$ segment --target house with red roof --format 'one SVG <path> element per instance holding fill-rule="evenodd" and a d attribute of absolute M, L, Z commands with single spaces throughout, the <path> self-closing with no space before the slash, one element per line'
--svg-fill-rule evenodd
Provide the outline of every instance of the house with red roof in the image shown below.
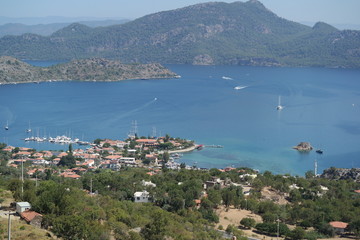
<path fill-rule="evenodd" d="M 348 224 L 348 223 L 343 222 L 339 221 L 331 221 L 333 222 L 329 222 L 330 226 L 332 226 L 337 234 L 341 234 L 344 233 L 346 228 L 347 228 Z"/>
<path fill-rule="evenodd" d="M 66 152 L 61 152 L 60 155 L 59 153 L 57 157 L 60 158 L 64 156 L 67 156 L 69 154 Z"/>
<path fill-rule="evenodd" d="M 81 176 L 75 173 L 76 172 L 69 171 L 67 171 L 62 173 L 59 175 L 65 178 L 78 179 L 81 177 Z"/>
<path fill-rule="evenodd" d="M 8 146 L 4 148 L 3 151 L 10 152 L 12 152 L 13 148 L 14 149 L 16 148 L 12 146 Z"/>
<path fill-rule="evenodd" d="M 106 160 L 114 160 L 121 161 L 119 160 L 123 157 L 120 155 L 109 155 L 105 157 L 102 157 Z"/>
<path fill-rule="evenodd" d="M 42 216 L 42 215 L 34 211 L 27 210 L 20 213 L 20 217 L 25 220 L 28 224 L 41 228 Z"/>
<path fill-rule="evenodd" d="M 137 139 L 136 142 L 140 145 L 147 147 L 151 146 L 155 146 L 159 145 L 159 144 L 156 139 Z"/>

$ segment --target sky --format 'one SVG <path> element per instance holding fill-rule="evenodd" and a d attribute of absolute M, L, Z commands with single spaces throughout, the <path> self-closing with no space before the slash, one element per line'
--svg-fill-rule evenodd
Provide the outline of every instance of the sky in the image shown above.
<path fill-rule="evenodd" d="M 75 17 L 120 18 L 134 19 L 148 14 L 166 10 L 170 10 L 208 1 L 208 0 L 132 0 L 33 0 L 2 0 L 0 4 L 0 16 L 5 17 L 23 18 L 24 17 L 43 17 L 52 16 Z M 315 22 L 322 21 L 331 24 L 349 24 L 360 25 L 360 0 L 260 0 L 266 7 L 279 16 L 297 22 Z M 233 2 L 233 0 L 223 0 L 223 2 Z"/>

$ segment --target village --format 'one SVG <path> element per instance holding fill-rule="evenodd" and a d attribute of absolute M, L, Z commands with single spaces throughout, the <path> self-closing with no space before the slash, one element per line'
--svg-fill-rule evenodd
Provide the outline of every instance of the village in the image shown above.
<path fill-rule="evenodd" d="M 24 173 L 31 178 L 35 178 L 39 174 L 51 169 L 53 173 L 66 178 L 79 179 L 83 173 L 97 169 L 110 169 L 118 172 L 122 167 L 151 167 L 154 169 L 158 169 L 162 167 L 166 167 L 170 169 L 179 169 L 181 164 L 177 161 L 182 155 L 182 153 L 200 149 L 203 145 L 196 145 L 193 141 L 176 138 L 176 140 L 167 135 L 165 137 L 155 138 L 137 138 L 135 136 L 124 141 L 120 140 L 100 139 L 96 139 L 91 146 L 85 149 L 80 148 L 72 149 L 74 144 L 69 144 L 69 151 L 38 151 L 31 148 L 7 146 L 1 150 L 12 154 L 8 162 L 8 166 L 16 168 L 23 168 Z M 62 164 L 61 159 L 72 156 L 75 161 L 69 164 L 68 163 Z"/>
<path fill-rule="evenodd" d="M 333 190 L 331 184 L 315 178 L 311 180 L 316 186 L 311 188 L 304 186 L 303 178 L 275 175 L 266 172 L 262 174 L 252 169 L 246 168 L 202 169 L 180 163 L 183 153 L 200 150 L 204 145 L 196 145 L 193 141 L 166 136 L 157 138 L 134 137 L 125 140 L 97 139 L 87 149 L 75 148 L 70 144 L 67 151 L 39 151 L 30 148 L 9 146 L 5 146 L 0 150 L 10 156 L 7 162 L 7 167 L 15 169 L 20 173 L 20 179 L 24 185 L 24 180 L 35 182 L 35 186 L 51 177 L 68 181 L 88 182 L 83 189 L 88 197 L 106 194 L 115 187 L 107 185 L 97 189 L 93 186 L 93 182 L 101 174 L 131 171 L 136 170 L 142 171 L 145 175 L 135 173 L 134 178 L 123 184 L 128 193 L 122 199 L 131 201 L 135 204 L 145 204 L 150 203 L 175 213 L 183 209 L 191 209 L 201 212 L 208 221 L 216 223 L 213 227 L 223 234 L 223 238 L 233 238 L 245 234 L 255 239 L 271 239 L 275 236 L 284 237 L 300 229 L 294 225 L 286 225 L 287 233 L 279 229 L 279 222 L 292 222 L 282 212 L 284 206 L 291 205 L 303 198 L 321 199 Z M 17 215 L 27 223 L 43 229 L 43 211 L 35 212 L 31 201 L 13 201 L 9 209 L 13 209 L 11 214 Z M 332 234 L 343 236 L 349 233 L 349 223 L 340 221 L 335 218 L 327 222 L 331 228 Z M 275 230 L 268 231 L 266 224 L 274 224 Z M 255 222 L 250 225 L 244 219 Z M 261 210 L 266 204 L 269 209 Z M 22 197 L 24 189 L 22 185 L 21 193 Z M 163 189 L 169 189 L 164 194 Z M 358 195 L 359 190 L 353 192 Z"/>

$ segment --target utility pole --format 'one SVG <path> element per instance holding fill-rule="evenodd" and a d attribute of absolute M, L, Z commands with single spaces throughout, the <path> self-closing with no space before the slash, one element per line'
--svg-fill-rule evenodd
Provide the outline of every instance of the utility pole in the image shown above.
<path fill-rule="evenodd" d="M 22 181 L 21 190 L 21 197 L 23 200 L 23 196 L 24 186 L 23 188 L 24 182 L 23 167 L 23 163 L 24 159 L 22 157 L 21 162 L 21 183 Z"/>
<path fill-rule="evenodd" d="M 11 215 L 9 210 L 8 221 L 8 240 L 11 240 Z"/>
<path fill-rule="evenodd" d="M 90 182 L 90 195 L 92 195 L 92 181 L 93 181 L 91 177 Z"/>
<path fill-rule="evenodd" d="M 279 239 L 279 221 L 280 221 L 278 217 L 277 222 L 277 240 Z"/>

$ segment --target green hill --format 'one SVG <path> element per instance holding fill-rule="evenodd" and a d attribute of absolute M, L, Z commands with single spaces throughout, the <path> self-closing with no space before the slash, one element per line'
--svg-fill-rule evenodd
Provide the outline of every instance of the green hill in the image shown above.
<path fill-rule="evenodd" d="M 215 2 L 199 4 L 179 9 L 151 14 L 124 24 L 105 27 L 92 28 L 79 24 L 72 24 L 47 37 L 30 34 L 19 36 L 7 36 L 0 39 L 0 55 L 8 55 L 23 59 L 40 59 L 44 60 L 57 59 L 68 59 L 94 57 L 100 57 L 120 59 L 124 62 L 152 62 L 186 64 L 222 64 L 276 66 L 315 66 L 338 67 L 360 67 L 360 31 L 353 31 L 349 30 L 341 31 L 325 23 L 317 23 L 313 28 L 278 17 L 257 0 L 229 3 Z"/>
<path fill-rule="evenodd" d="M 70 62 L 49 67 L 35 67 L 11 57 L 4 56 L 0 58 L 0 83 L 14 83 L 35 82 L 55 80 L 68 80 L 91 81 L 116 81 L 128 79 L 140 79 L 163 78 L 172 78 L 177 75 L 159 64 L 123 64 L 118 61 L 114 61 L 98 58 L 75 60 Z"/>

